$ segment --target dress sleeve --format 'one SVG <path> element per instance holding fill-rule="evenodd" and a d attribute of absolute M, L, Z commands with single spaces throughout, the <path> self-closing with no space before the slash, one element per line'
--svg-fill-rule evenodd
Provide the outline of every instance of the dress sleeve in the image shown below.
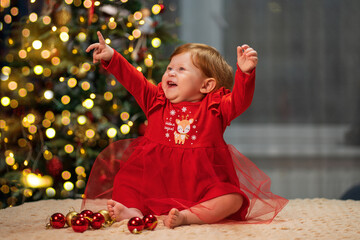
<path fill-rule="evenodd" d="M 134 97 L 146 115 L 147 117 L 148 112 L 152 105 L 155 99 L 157 92 L 157 86 L 151 83 L 145 78 L 141 72 L 140 72 L 125 59 L 121 54 L 114 50 L 114 54 L 112 58 L 109 62 L 102 61 L 103 67 L 111 73 Z"/>
<path fill-rule="evenodd" d="M 251 104 L 253 97 L 255 85 L 255 70 L 254 68 L 250 74 L 243 73 L 237 65 L 237 70 L 235 74 L 235 83 L 233 89 L 231 93 L 225 95 L 222 99 L 220 103 L 221 114 L 224 120 L 224 124 L 230 125 L 230 122 L 244 112 Z"/>

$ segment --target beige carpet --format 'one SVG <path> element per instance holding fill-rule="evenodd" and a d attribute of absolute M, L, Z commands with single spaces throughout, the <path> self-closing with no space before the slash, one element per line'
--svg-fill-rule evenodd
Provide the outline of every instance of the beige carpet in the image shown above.
<path fill-rule="evenodd" d="M 284 239 L 288 240 L 293 239 L 332 239 L 360 239 L 360 201 L 348 201 L 321 199 L 300 199 L 290 200 L 290 202 L 271 224 L 261 224 L 253 225 L 249 224 L 229 223 L 206 225 L 198 225 L 184 226 L 173 229 L 166 228 L 161 221 L 155 231 L 146 231 L 138 235 L 132 234 L 127 230 L 127 220 L 116 223 L 110 227 L 97 230 L 88 230 L 83 233 L 76 233 L 71 228 L 55 229 L 45 229 L 51 215 L 56 212 L 60 212 L 66 215 L 69 211 L 73 210 L 80 211 L 81 200 L 46 200 L 35 202 L 26 203 L 20 206 L 0 210 L 0 240 L 32 240 L 75 239 L 99 240 L 109 239 L 113 240 L 122 239 L 149 239 L 158 240 L 179 239 L 183 240 L 194 239 L 204 239 L 209 240 L 222 239 Z"/>

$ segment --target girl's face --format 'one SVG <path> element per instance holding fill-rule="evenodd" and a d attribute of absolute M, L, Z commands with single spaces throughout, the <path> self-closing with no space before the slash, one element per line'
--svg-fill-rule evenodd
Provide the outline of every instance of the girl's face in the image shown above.
<path fill-rule="evenodd" d="M 200 88 L 201 88 L 206 78 L 200 69 L 199 69 L 193 64 L 190 52 L 186 52 L 175 56 L 171 59 L 166 71 L 163 75 L 162 80 L 162 87 L 164 91 L 166 98 L 172 103 L 177 103 L 185 101 L 188 102 L 196 102 L 201 100 L 204 96 L 204 94 L 200 92 Z"/>

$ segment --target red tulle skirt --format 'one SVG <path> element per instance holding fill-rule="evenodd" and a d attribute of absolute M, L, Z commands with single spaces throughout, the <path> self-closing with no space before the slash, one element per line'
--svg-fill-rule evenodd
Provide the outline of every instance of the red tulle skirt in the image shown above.
<path fill-rule="evenodd" d="M 289 201 L 270 192 L 271 179 L 253 163 L 239 152 L 231 145 L 213 148 L 191 148 L 171 147 L 153 142 L 145 137 L 140 137 L 136 139 L 118 141 L 111 144 L 99 155 L 94 164 L 86 188 L 82 208 L 97 211 L 101 209 L 106 209 L 106 203 L 109 198 L 121 203 L 130 208 L 137 208 L 144 214 L 152 214 L 159 215 L 168 214 L 171 208 L 176 208 L 180 210 L 189 209 L 196 214 L 201 208 L 206 207 L 202 204 L 206 201 L 226 194 L 235 193 L 242 194 L 244 201 L 239 211 L 228 217 L 228 219 L 242 221 L 242 223 L 270 223 Z M 206 223 L 206 218 L 199 216 Z"/>

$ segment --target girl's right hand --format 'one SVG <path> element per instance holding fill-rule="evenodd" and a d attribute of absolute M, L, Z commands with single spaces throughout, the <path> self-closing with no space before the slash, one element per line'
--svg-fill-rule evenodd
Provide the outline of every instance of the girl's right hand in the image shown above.
<path fill-rule="evenodd" d="M 97 33 L 99 41 L 99 43 L 95 43 L 90 45 L 86 50 L 86 52 L 90 52 L 91 50 L 95 49 L 93 53 L 93 63 L 96 63 L 102 60 L 106 61 L 110 61 L 114 53 L 114 51 L 111 47 L 106 44 L 104 39 L 99 30 Z"/>

